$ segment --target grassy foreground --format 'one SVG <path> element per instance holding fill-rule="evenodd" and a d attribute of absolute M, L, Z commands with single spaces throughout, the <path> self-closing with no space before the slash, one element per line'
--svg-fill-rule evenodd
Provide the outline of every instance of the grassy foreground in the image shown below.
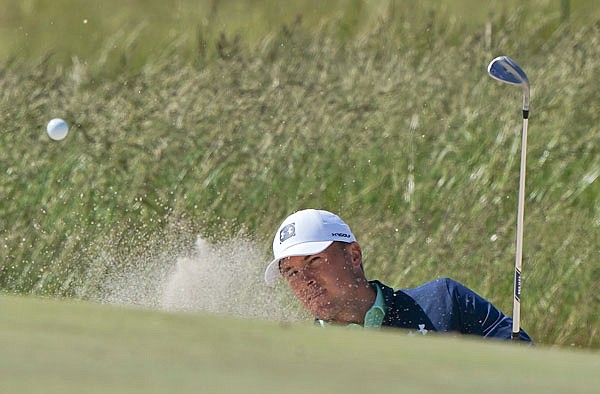
<path fill-rule="evenodd" d="M 402 331 L 378 332 L 355 331 L 341 328 L 325 330 L 303 325 L 287 326 L 276 323 L 202 315 L 164 313 L 153 311 L 120 308 L 90 303 L 2 295 L 0 299 L 0 393 L 49 393 L 80 392 L 91 393 L 242 392 L 331 393 L 397 392 L 437 393 L 442 392 L 469 393 L 473 392 L 502 393 L 512 390 L 529 393 L 595 393 L 600 384 L 600 355 L 596 353 L 523 347 L 510 344 L 437 337 L 408 336 Z"/>

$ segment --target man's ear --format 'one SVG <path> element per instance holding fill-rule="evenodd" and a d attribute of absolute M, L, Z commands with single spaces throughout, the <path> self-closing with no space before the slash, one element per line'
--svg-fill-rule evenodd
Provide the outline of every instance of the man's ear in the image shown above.
<path fill-rule="evenodd" d="M 347 246 L 347 249 L 350 255 L 353 268 L 362 270 L 361 266 L 362 262 L 362 252 L 360 247 L 358 243 L 357 242 L 353 242 Z"/>

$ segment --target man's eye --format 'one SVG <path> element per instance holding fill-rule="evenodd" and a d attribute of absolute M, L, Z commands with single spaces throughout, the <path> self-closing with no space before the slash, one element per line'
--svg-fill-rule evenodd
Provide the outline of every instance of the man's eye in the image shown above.
<path fill-rule="evenodd" d="M 289 270 L 285 272 L 285 276 L 289 278 L 292 277 L 296 276 L 298 272 L 297 270 L 290 270 L 292 269 Z"/>

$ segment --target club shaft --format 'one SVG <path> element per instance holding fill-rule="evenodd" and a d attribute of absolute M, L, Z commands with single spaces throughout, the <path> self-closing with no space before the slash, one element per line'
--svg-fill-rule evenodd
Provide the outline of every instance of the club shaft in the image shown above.
<path fill-rule="evenodd" d="M 520 308 L 521 286 L 522 255 L 523 245 L 524 210 L 525 198 L 525 185 L 526 165 L 527 143 L 528 110 L 523 109 L 523 120 L 522 141 L 521 148 L 520 179 L 518 199 L 517 226 L 516 244 L 515 267 L 514 295 L 513 314 L 513 326 L 512 339 L 519 339 L 520 335 Z"/>

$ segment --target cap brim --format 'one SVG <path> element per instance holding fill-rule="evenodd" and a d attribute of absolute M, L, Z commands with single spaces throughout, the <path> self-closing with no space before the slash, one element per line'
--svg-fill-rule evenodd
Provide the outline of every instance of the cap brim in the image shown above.
<path fill-rule="evenodd" d="M 271 261 L 265 271 L 265 282 L 272 287 L 277 280 L 281 276 L 279 268 L 279 261 L 284 258 L 295 256 L 305 256 L 320 253 L 332 244 L 335 241 L 321 241 L 317 242 L 309 242 L 297 244 L 285 250 L 282 254 Z"/>

